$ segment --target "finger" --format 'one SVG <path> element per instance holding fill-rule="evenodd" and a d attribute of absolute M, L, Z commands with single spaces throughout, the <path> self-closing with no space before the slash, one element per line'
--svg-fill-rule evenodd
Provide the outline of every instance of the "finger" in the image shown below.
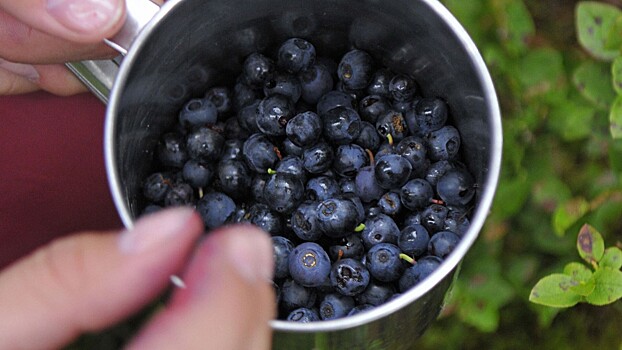
<path fill-rule="evenodd" d="M 68 61 L 75 61 L 87 59 L 106 58 L 110 58 L 119 54 L 99 40 L 89 43 L 75 42 L 52 35 L 35 28 L 21 21 L 17 18 L 2 10 L 0 4 L 0 56 L 8 61 L 35 64 L 39 64 L 60 63 Z"/>
<path fill-rule="evenodd" d="M 270 239 L 266 233 L 254 227 L 246 226 L 234 226 L 211 233 L 199 247 L 185 273 L 184 278 L 186 288 L 177 290 L 167 308 L 155 317 L 130 345 L 130 349 L 215 349 L 224 350 L 269 349 L 271 342 L 271 330 L 268 322 L 275 317 L 276 311 L 274 290 L 270 282 L 273 272 L 273 249 Z"/>
<path fill-rule="evenodd" d="M 18 1 L 10 0 L 0 0 L 0 8 L 34 29 L 74 42 L 91 43 L 101 42 L 104 38 L 112 36 L 121 26 L 125 15 L 125 0 L 22 0 Z"/>
<path fill-rule="evenodd" d="M 39 90 L 39 86 L 35 82 L 38 74 L 34 68 L 34 67 L 27 65 L 7 63 L 8 62 L 0 60 L 0 96 L 22 94 Z M 30 75 L 32 79 L 27 78 Z"/>
<path fill-rule="evenodd" d="M 88 91 L 85 85 L 71 72 L 63 65 L 38 65 L 34 66 L 39 74 L 39 78 L 36 82 L 40 88 L 53 94 L 63 96 L 68 96 Z"/>
<path fill-rule="evenodd" d="M 10 267 L 0 275 L 0 338 L 7 349 L 44 349 L 59 348 L 83 332 L 98 330 L 115 323 L 137 311 L 158 295 L 166 286 L 170 275 L 179 271 L 190 253 L 196 239 L 204 229 L 201 220 L 191 209 L 171 209 L 150 216 L 137 222 L 135 228 L 119 235 L 109 234 L 86 233 L 62 239 L 43 248 Z"/>

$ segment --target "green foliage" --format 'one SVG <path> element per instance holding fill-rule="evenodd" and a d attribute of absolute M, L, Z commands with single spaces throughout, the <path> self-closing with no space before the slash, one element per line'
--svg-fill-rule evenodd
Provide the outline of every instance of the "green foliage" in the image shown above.
<path fill-rule="evenodd" d="M 605 257 L 605 245 L 601 234 L 594 228 L 586 224 L 580 229 L 577 239 L 577 249 L 580 257 L 592 267 L 594 271 L 580 263 L 570 263 L 566 265 L 562 274 L 557 273 L 549 275 L 539 280 L 531 291 L 529 300 L 535 303 L 560 308 L 573 306 L 580 302 L 585 302 L 595 305 L 604 305 L 613 303 L 622 297 L 622 272 L 620 268 L 622 264 L 622 250 L 616 247 L 609 247 Z"/>

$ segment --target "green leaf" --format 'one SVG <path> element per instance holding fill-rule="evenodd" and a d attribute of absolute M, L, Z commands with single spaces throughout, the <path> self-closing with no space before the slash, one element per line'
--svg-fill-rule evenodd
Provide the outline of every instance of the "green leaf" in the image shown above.
<path fill-rule="evenodd" d="M 528 51 L 524 57 L 520 60 L 518 68 L 518 78 L 524 90 L 522 93 L 525 98 L 532 98 L 542 96 L 549 97 L 554 100 L 555 95 L 562 95 L 566 92 L 563 88 L 566 77 L 563 64 L 563 58 L 560 52 L 549 47 L 546 47 Z"/>
<path fill-rule="evenodd" d="M 592 55 L 597 58 L 610 61 L 615 58 L 619 53 L 618 49 L 607 49 L 606 44 L 610 32 L 616 20 L 622 13 L 617 7 L 599 2 L 588 1 L 584 1 L 579 3 L 576 9 L 576 20 L 578 40 L 581 45 Z"/>
<path fill-rule="evenodd" d="M 492 3 L 497 22 L 497 32 L 501 38 L 501 41 L 509 52 L 516 55 L 524 52 L 527 50 L 528 39 L 535 34 L 535 25 L 533 19 L 526 6 L 523 0 L 493 0 Z"/>
<path fill-rule="evenodd" d="M 529 190 L 530 184 L 523 175 L 518 177 L 506 180 L 503 182 L 503 186 L 499 186 L 495 195 L 495 199 L 493 203 L 492 210 L 495 216 L 500 219 L 505 219 L 518 213 L 526 201 L 529 195 Z"/>
<path fill-rule="evenodd" d="M 559 308 L 570 307 L 575 305 L 582 300 L 582 297 L 570 289 L 573 284 L 573 278 L 565 274 L 551 274 L 539 280 L 530 292 L 529 300 L 534 303 Z"/>
<path fill-rule="evenodd" d="M 613 87 L 617 94 L 622 95 L 622 56 L 618 56 L 613 62 L 611 66 L 611 70 L 612 80 Z"/>
<path fill-rule="evenodd" d="M 616 94 L 612 87 L 610 67 L 605 64 L 592 61 L 585 61 L 574 71 L 572 79 L 575 86 L 581 95 L 586 99 L 601 109 L 608 109 L 616 97 Z"/>
<path fill-rule="evenodd" d="M 595 112 L 594 108 L 587 102 L 584 102 L 579 99 L 569 100 L 564 103 L 554 105 L 548 117 L 549 123 L 557 133 L 566 141 L 573 141 L 583 139 L 591 135 L 592 133 L 593 119 Z"/>
<path fill-rule="evenodd" d="M 611 136 L 615 139 L 622 139 L 622 95 L 619 95 L 615 100 L 612 105 L 610 111 L 609 118 L 610 126 L 610 130 Z"/>
<path fill-rule="evenodd" d="M 604 241 L 601 234 L 593 227 L 588 224 L 584 224 L 580 230 L 577 239 L 577 249 L 581 257 L 587 262 L 592 265 L 594 265 L 600 261 L 604 253 Z"/>
<path fill-rule="evenodd" d="M 582 198 L 576 198 L 566 202 L 562 205 L 557 207 L 553 215 L 553 225 L 555 232 L 558 236 L 563 236 L 567 230 L 586 214 L 589 210 L 590 207 L 588 202 Z"/>
<path fill-rule="evenodd" d="M 580 263 L 573 262 L 568 264 L 564 268 L 564 274 L 568 275 L 572 277 L 572 282 L 570 288 L 572 291 L 582 296 L 588 295 L 594 290 L 595 286 L 595 282 L 592 276 L 592 271 L 584 265 Z"/>
<path fill-rule="evenodd" d="M 622 46 L 622 16 L 617 16 L 612 25 L 605 39 L 604 46 L 605 50 L 614 50 L 618 49 L 619 50 Z"/>
<path fill-rule="evenodd" d="M 622 298 L 622 271 L 612 269 L 608 267 L 602 267 L 597 270 L 593 276 L 596 284 L 593 292 L 586 297 L 587 302 L 594 305 L 604 305 L 612 303 L 621 298 Z"/>
<path fill-rule="evenodd" d="M 599 262 L 599 267 L 608 267 L 617 270 L 622 267 L 622 250 L 617 247 L 610 247 L 605 250 L 603 256 Z"/>

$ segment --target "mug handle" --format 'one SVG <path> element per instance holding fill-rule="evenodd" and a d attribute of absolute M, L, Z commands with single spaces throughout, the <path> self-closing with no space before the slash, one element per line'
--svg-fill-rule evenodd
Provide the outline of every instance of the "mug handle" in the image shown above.
<path fill-rule="evenodd" d="M 139 33 L 161 8 L 150 0 L 126 0 L 126 21 L 120 30 L 112 38 L 103 40 L 106 44 L 118 51 L 121 54 L 112 60 L 89 60 L 74 62 L 69 62 L 65 64 L 78 78 L 82 82 L 86 85 L 89 90 L 105 104 L 108 102 L 108 98 L 122 59 L 127 53 L 132 43 Z"/>

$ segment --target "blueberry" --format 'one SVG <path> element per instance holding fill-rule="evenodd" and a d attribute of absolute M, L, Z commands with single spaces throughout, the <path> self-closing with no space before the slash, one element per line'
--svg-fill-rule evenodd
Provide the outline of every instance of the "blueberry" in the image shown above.
<path fill-rule="evenodd" d="M 366 52 L 361 50 L 355 49 L 343 55 L 338 66 L 338 74 L 339 78 L 348 89 L 365 89 L 370 82 L 373 74 L 373 58 Z"/>
<path fill-rule="evenodd" d="M 205 94 L 205 98 L 212 102 L 216 108 L 219 115 L 222 115 L 229 112 L 232 108 L 233 101 L 232 100 L 232 93 L 228 87 L 221 86 L 217 86 L 209 89 Z"/>
<path fill-rule="evenodd" d="M 436 190 L 440 198 L 448 205 L 465 206 L 471 201 L 475 194 L 475 183 L 473 178 L 467 170 L 460 168 L 454 168 L 447 171 L 438 181 L 436 185 Z"/>
<path fill-rule="evenodd" d="M 397 225 L 393 219 L 387 215 L 381 213 L 373 217 L 370 217 L 365 220 L 365 227 L 361 233 L 361 237 L 364 244 L 367 249 L 371 248 L 375 245 L 381 243 L 388 243 L 397 244 L 400 231 Z"/>
<path fill-rule="evenodd" d="M 223 225 L 232 217 L 236 209 L 235 202 L 230 197 L 223 193 L 219 192 L 209 192 L 197 201 L 197 210 L 202 218 L 207 229 L 213 229 Z"/>
<path fill-rule="evenodd" d="M 385 189 L 396 189 L 404 186 L 410 177 L 412 169 L 410 162 L 404 157 L 398 154 L 388 154 L 377 159 L 374 169 L 375 178 L 379 186 Z"/>
<path fill-rule="evenodd" d="M 417 257 L 423 255 L 427 251 L 430 235 L 426 228 L 419 224 L 412 224 L 403 228 L 400 232 L 397 243 L 402 252 L 412 257 Z"/>
<path fill-rule="evenodd" d="M 415 136 L 407 136 L 399 142 L 396 148 L 396 152 L 406 158 L 411 164 L 413 171 L 418 174 L 423 175 L 428 166 L 428 160 L 426 156 L 427 151 L 425 142 L 422 138 Z"/>
<path fill-rule="evenodd" d="M 362 147 L 355 144 L 348 144 L 344 145 L 341 145 L 337 148 L 333 162 L 333 170 L 339 175 L 343 177 L 353 177 L 358 173 L 359 169 L 366 165 L 368 162 L 368 156 L 366 152 Z"/>
<path fill-rule="evenodd" d="M 261 101 L 257 99 L 251 102 L 247 105 L 243 107 L 238 111 L 237 115 L 237 119 L 240 126 L 249 132 L 254 133 L 261 132 L 257 124 L 258 108 Z"/>
<path fill-rule="evenodd" d="M 288 174 L 299 179 L 304 183 L 308 182 L 307 181 L 307 174 L 304 168 L 302 159 L 300 157 L 293 155 L 288 155 L 279 160 L 276 165 L 274 171 L 278 173 Z"/>
<path fill-rule="evenodd" d="M 292 251 L 289 256 L 288 264 L 290 273 L 293 279 L 302 285 L 308 287 L 316 287 L 321 285 L 325 282 L 329 275 L 331 270 L 331 262 L 326 252 L 319 244 L 312 242 L 304 242 L 295 247 Z"/>
<path fill-rule="evenodd" d="M 444 223 L 443 230 L 451 231 L 454 232 L 460 236 L 463 236 L 467 231 L 470 225 L 470 222 L 466 213 L 460 212 L 461 211 L 450 210 L 448 213 Z"/>
<path fill-rule="evenodd" d="M 216 178 L 218 182 L 218 188 L 223 192 L 233 198 L 242 198 L 246 196 L 250 188 L 252 179 L 250 171 L 244 161 L 240 160 L 223 160 L 218 163 L 216 174 Z"/>
<path fill-rule="evenodd" d="M 277 213 L 271 210 L 266 204 L 260 203 L 254 203 L 248 210 L 245 216 L 245 221 L 246 221 L 271 234 L 272 235 L 278 235 L 282 234 L 283 230 L 283 226 L 282 217 Z"/>
<path fill-rule="evenodd" d="M 375 128 L 375 126 L 370 123 L 365 121 L 360 121 L 360 132 L 358 137 L 353 142 L 365 149 L 369 150 L 373 152 L 377 150 L 381 143 L 381 139 Z"/>
<path fill-rule="evenodd" d="M 410 77 L 406 75 L 402 74 L 397 74 L 390 80 L 389 85 L 389 92 L 393 100 L 398 101 L 407 101 L 412 99 L 417 93 L 417 89 L 415 81 Z"/>
<path fill-rule="evenodd" d="M 394 110 L 390 110 L 378 118 L 376 122 L 376 128 L 378 133 L 383 137 L 387 138 L 391 137 L 394 142 L 398 142 L 408 135 L 409 131 L 406 122 L 402 113 Z"/>
<path fill-rule="evenodd" d="M 321 115 L 321 117 L 323 124 L 323 134 L 327 140 L 336 144 L 347 144 L 352 142 L 360 135 L 360 118 L 357 112 L 353 109 L 345 107 L 336 107 Z"/>
<path fill-rule="evenodd" d="M 258 98 L 257 94 L 253 88 L 246 83 L 245 79 L 238 79 L 233 89 L 233 95 L 232 99 L 234 111 L 238 112 L 244 107 L 248 105 Z"/>
<path fill-rule="evenodd" d="M 150 201 L 155 202 L 159 202 L 163 201 L 167 193 L 170 189 L 172 185 L 172 180 L 169 175 L 161 172 L 157 172 L 150 175 L 144 180 L 143 187 L 143 195 Z"/>
<path fill-rule="evenodd" d="M 328 92 L 320 98 L 317 104 L 317 115 L 323 115 L 334 108 L 341 107 L 356 109 L 356 100 L 350 95 L 346 93 L 334 90 Z"/>
<path fill-rule="evenodd" d="M 431 185 L 425 180 L 417 178 L 409 181 L 400 188 L 400 198 L 403 205 L 410 210 L 415 210 L 423 208 L 430 204 L 431 200 L 433 199 L 434 191 Z"/>
<path fill-rule="evenodd" d="M 337 293 L 332 293 L 325 295 L 319 306 L 319 312 L 321 320 L 330 320 L 339 318 L 344 317 L 355 307 L 355 302 L 353 298 L 349 296 L 342 295 Z"/>
<path fill-rule="evenodd" d="M 382 213 L 390 216 L 394 216 L 398 214 L 402 211 L 402 205 L 399 193 L 393 191 L 389 191 L 382 196 L 378 201 L 378 205 Z"/>
<path fill-rule="evenodd" d="M 250 190 L 251 196 L 253 200 L 259 203 L 266 203 L 264 196 L 264 189 L 266 183 L 271 176 L 267 173 L 256 173 L 253 177 Z"/>
<path fill-rule="evenodd" d="M 355 178 L 356 192 L 360 198 L 364 202 L 370 202 L 379 199 L 386 191 L 381 187 L 376 179 L 375 170 L 374 166 L 366 166 L 359 169 L 359 170 Z"/>
<path fill-rule="evenodd" d="M 167 193 L 164 199 L 164 206 L 168 207 L 179 206 L 191 206 L 194 201 L 194 190 L 189 184 L 185 183 L 178 183 L 173 185 Z"/>
<path fill-rule="evenodd" d="M 383 284 L 372 281 L 364 291 L 360 294 L 356 296 L 356 302 L 359 304 L 367 304 L 375 306 L 378 306 L 384 303 L 395 294 L 395 290 L 391 284 Z"/>
<path fill-rule="evenodd" d="M 330 281 L 336 291 L 343 295 L 350 296 L 354 296 L 364 291 L 367 287 L 370 281 L 370 274 L 366 267 L 359 260 L 348 258 L 336 261 L 332 266 L 330 273 Z"/>
<path fill-rule="evenodd" d="M 170 132 L 163 135 L 161 138 L 157 148 L 157 156 L 161 164 L 167 167 L 182 168 L 188 157 L 184 138 L 181 134 L 174 132 Z"/>
<path fill-rule="evenodd" d="M 440 231 L 433 235 L 430 239 L 428 246 L 428 250 L 429 254 L 436 256 L 440 258 L 444 258 L 448 256 L 454 249 L 460 241 L 460 237 L 453 232 L 449 231 Z"/>
<path fill-rule="evenodd" d="M 320 202 L 317 209 L 318 217 L 318 223 L 320 228 L 327 236 L 335 238 L 346 236 L 351 233 L 360 224 L 359 217 L 355 203 L 347 199 L 339 198 L 333 198 Z"/>
<path fill-rule="evenodd" d="M 257 127 L 265 134 L 271 136 L 278 136 L 285 135 L 285 129 L 288 122 L 295 114 L 295 108 L 293 102 L 287 96 L 276 94 L 265 98 L 258 104 L 258 112 L 256 118 Z"/>
<path fill-rule="evenodd" d="M 328 170 L 332 165 L 334 157 L 334 152 L 332 147 L 327 143 L 323 141 L 319 141 L 319 142 L 312 146 L 303 150 L 303 155 L 302 157 L 305 170 L 312 174 L 320 174 Z"/>
<path fill-rule="evenodd" d="M 300 38 L 290 38 L 281 44 L 278 50 L 277 59 L 277 65 L 281 68 L 291 73 L 297 73 L 307 69 L 315 62 L 316 54 L 315 47 L 309 42 Z"/>
<path fill-rule="evenodd" d="M 286 320 L 289 321 L 301 323 L 307 323 L 311 322 L 320 321 L 320 317 L 318 313 L 315 309 L 305 308 L 299 308 L 294 310 L 287 316 Z"/>
<path fill-rule="evenodd" d="M 290 213 L 302 202 L 304 195 L 304 186 L 300 178 L 284 173 L 276 173 L 270 177 L 266 183 L 264 189 L 264 198 L 271 209 L 281 213 Z"/>
<path fill-rule="evenodd" d="M 289 261 L 288 263 L 289 256 L 294 247 L 291 241 L 285 237 L 281 236 L 272 236 L 272 242 L 274 253 L 275 268 L 274 277 L 278 279 L 285 278 L 289 276 Z"/>
<path fill-rule="evenodd" d="M 191 158 L 203 162 L 210 162 L 216 160 L 220 157 L 225 140 L 224 137 L 217 132 L 207 127 L 202 127 L 197 129 L 188 135 L 186 143 L 188 154 Z"/>
<path fill-rule="evenodd" d="M 259 53 L 251 53 L 245 60 L 243 64 L 243 73 L 248 84 L 255 86 L 261 86 L 270 75 L 271 73 L 275 71 L 275 66 L 273 61 L 269 58 Z"/>
<path fill-rule="evenodd" d="M 301 89 L 301 99 L 312 105 L 316 105 L 322 96 L 332 90 L 334 82 L 330 71 L 323 64 L 316 64 L 299 73 L 298 77 L 299 77 Z"/>
<path fill-rule="evenodd" d="M 441 128 L 445 125 L 448 118 L 448 111 L 447 104 L 442 100 L 438 98 L 424 98 L 419 100 L 413 109 L 407 112 L 407 116 L 406 117 L 409 128 L 412 134 L 425 135 Z"/>
<path fill-rule="evenodd" d="M 445 223 L 449 210 L 447 207 L 441 205 L 435 204 L 431 204 L 424 209 L 421 213 L 421 221 L 423 226 L 432 234 L 442 230 L 444 227 Z"/>
<path fill-rule="evenodd" d="M 387 243 L 378 243 L 370 248 L 367 253 L 366 265 L 372 277 L 383 282 L 390 282 L 398 280 L 402 274 L 403 270 L 403 263 L 400 257 L 401 251 L 395 244 Z"/>
<path fill-rule="evenodd" d="M 245 160 L 249 166 L 251 170 L 260 173 L 266 173 L 270 167 L 272 169 L 278 160 L 278 157 L 274 146 L 266 135 L 259 133 L 257 133 L 252 135 L 245 141 L 242 152 Z"/>
<path fill-rule="evenodd" d="M 338 260 L 342 258 L 349 258 L 360 259 L 365 253 L 365 248 L 359 234 L 353 234 L 340 238 L 335 241 L 329 246 L 328 251 L 329 257 L 334 261 Z"/>
<path fill-rule="evenodd" d="M 238 138 L 227 138 L 224 144 L 220 159 L 221 161 L 226 160 L 243 160 L 242 152 L 244 141 Z M 233 121 L 233 118 L 229 119 Z"/>
<path fill-rule="evenodd" d="M 399 280 L 399 292 L 405 292 L 423 280 L 431 274 L 441 264 L 442 260 L 435 256 L 425 256 L 417 261 L 414 265 L 406 269 L 402 275 Z"/>
<path fill-rule="evenodd" d="M 421 225 L 422 222 L 420 212 L 410 212 L 410 213 L 406 215 L 403 221 L 402 226 L 403 227 L 414 225 Z"/>
<path fill-rule="evenodd" d="M 180 125 L 186 128 L 190 128 L 196 126 L 203 126 L 216 124 L 218 113 L 216 105 L 208 98 L 195 98 L 187 102 L 183 107 L 178 116 Z"/>
<path fill-rule="evenodd" d="M 303 202 L 294 210 L 291 216 L 291 227 L 297 237 L 305 241 L 317 241 L 322 237 L 322 233 L 317 222 L 317 208 L 318 204 L 315 202 Z"/>
<path fill-rule="evenodd" d="M 362 120 L 375 124 L 379 117 L 386 114 L 390 109 L 391 105 L 384 97 L 377 95 L 368 95 L 361 100 L 359 104 L 359 113 Z"/>
<path fill-rule="evenodd" d="M 368 94 L 373 95 L 379 95 L 385 97 L 390 97 L 389 85 L 394 76 L 394 73 L 387 69 L 381 68 L 374 73 L 370 82 L 367 88 Z"/>
<path fill-rule="evenodd" d="M 356 306 L 348 313 L 349 314 L 346 316 L 351 316 L 370 310 L 374 308 L 374 306 L 369 304 L 360 304 Z"/>
<path fill-rule="evenodd" d="M 287 137 L 291 142 L 300 147 L 308 147 L 314 145 L 319 139 L 322 133 L 322 122 L 319 116 L 315 113 L 310 111 L 298 114 L 288 121 L 285 129 Z"/>
<path fill-rule="evenodd" d="M 299 156 L 297 157 L 302 157 L 303 155 L 303 148 L 292 143 L 290 139 L 286 138 L 287 139 L 284 139 L 281 145 L 281 149 L 285 154 Z"/>
<path fill-rule="evenodd" d="M 326 176 L 319 176 L 310 179 L 307 183 L 305 190 L 307 200 L 322 201 L 335 197 L 341 193 L 339 185 L 334 177 Z"/>
<path fill-rule="evenodd" d="M 248 130 L 241 126 L 237 118 L 227 118 L 224 122 L 224 135 L 226 140 L 235 139 L 245 140 L 251 134 Z"/>
<path fill-rule="evenodd" d="M 301 98 L 302 91 L 300 83 L 297 77 L 290 74 L 279 72 L 275 72 L 264 82 L 263 91 L 265 96 L 271 96 L 277 94 L 285 96 L 295 104 Z"/>
<path fill-rule="evenodd" d="M 461 138 L 457 129 L 449 124 L 440 129 L 433 131 L 429 134 L 427 139 L 428 145 L 428 155 L 431 161 L 448 160 L 452 160 L 457 157 L 461 143 Z"/>
<path fill-rule="evenodd" d="M 352 178 L 342 178 L 338 180 L 338 183 L 341 193 L 345 194 L 349 193 L 352 194 L 357 195 L 356 183 L 354 179 Z"/>
<path fill-rule="evenodd" d="M 282 285 L 280 289 L 281 291 L 280 309 L 287 314 L 293 310 L 302 307 L 311 308 L 316 304 L 317 295 L 314 289 L 305 287 L 298 283 L 292 279 L 287 279 Z"/>
<path fill-rule="evenodd" d="M 443 175 L 449 170 L 453 168 L 453 165 L 449 161 L 445 160 L 441 160 L 431 164 L 428 168 L 425 174 L 425 178 L 432 186 L 436 186 L 438 179 Z"/>

